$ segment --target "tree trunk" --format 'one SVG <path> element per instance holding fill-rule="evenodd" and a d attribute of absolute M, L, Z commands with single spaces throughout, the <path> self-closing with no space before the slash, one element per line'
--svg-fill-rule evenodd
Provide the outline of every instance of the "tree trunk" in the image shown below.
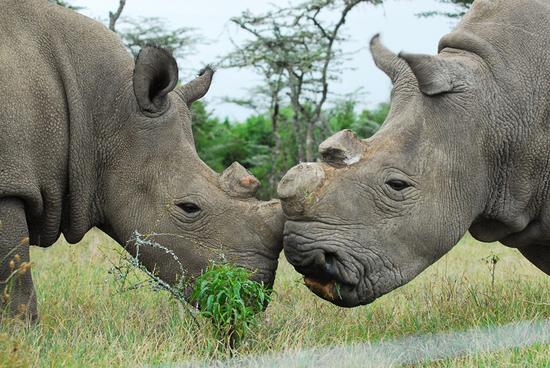
<path fill-rule="evenodd" d="M 272 165 L 268 183 L 270 190 L 270 194 L 275 193 L 278 183 L 279 177 L 279 169 L 277 166 L 278 160 L 281 154 L 281 140 L 278 128 L 278 124 L 279 108 L 278 99 L 279 98 L 275 97 L 276 101 L 272 110 L 271 114 L 272 130 L 275 143 L 273 150 L 271 154 L 271 165 Z"/>
<path fill-rule="evenodd" d="M 315 159 L 315 144 L 313 135 L 314 131 L 314 123 L 310 121 L 307 125 L 306 136 L 305 140 L 306 152 L 306 161 L 309 162 L 313 162 Z"/>
<path fill-rule="evenodd" d="M 297 163 L 299 163 L 304 162 L 306 157 L 305 150 L 305 141 L 300 117 L 295 111 L 295 115 L 293 121 L 294 134 L 296 139 L 296 143 L 298 146 L 298 152 Z"/>

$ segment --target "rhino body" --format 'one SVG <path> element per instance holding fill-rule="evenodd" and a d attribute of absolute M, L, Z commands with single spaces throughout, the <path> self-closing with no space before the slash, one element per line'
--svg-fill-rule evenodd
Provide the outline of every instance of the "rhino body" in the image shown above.
<path fill-rule="evenodd" d="M 516 248 L 537 267 L 550 275 L 550 2 L 534 0 L 477 0 L 469 12 L 454 30 L 440 41 L 438 55 L 396 54 L 384 47 L 376 35 L 371 42 L 371 50 L 376 63 L 393 81 L 390 112 L 381 129 L 370 139 L 360 140 L 348 131 L 339 133 L 320 145 L 321 162 L 300 165 L 290 170 L 280 183 L 279 192 L 288 220 L 285 225 L 284 248 L 286 256 L 296 269 L 306 276 L 306 284 L 318 295 L 336 304 L 349 307 L 368 303 L 409 281 L 451 249 L 468 230 L 480 241 L 497 242 Z"/>
<path fill-rule="evenodd" d="M 143 234 L 162 234 L 154 238 L 177 255 L 185 270 L 184 276 L 173 257 L 160 250 L 140 248 L 140 259 L 145 266 L 170 283 L 183 276 L 193 280 L 209 262 L 223 256 L 229 261 L 253 270 L 255 280 L 272 284 L 282 243 L 283 215 L 278 201 L 260 202 L 253 197 L 259 182 L 240 166 L 235 164 L 219 176 L 200 160 L 195 149 L 191 127 L 190 104 L 207 93 L 214 72 L 208 67 L 194 80 L 177 88 L 178 70 L 175 60 L 166 50 L 152 46 L 144 48 L 135 61 L 125 49 L 116 35 L 97 22 L 44 0 L 2 0 L 0 18 L 0 263 L 0 291 L 6 291 L 0 303 L 12 312 L 36 319 L 36 300 L 29 265 L 28 243 L 47 248 L 63 234 L 69 243 L 77 243 L 92 227 L 98 227 L 135 255 L 135 246 L 127 243 L 135 230 Z M 5 288 L 11 275 L 11 287 Z"/>

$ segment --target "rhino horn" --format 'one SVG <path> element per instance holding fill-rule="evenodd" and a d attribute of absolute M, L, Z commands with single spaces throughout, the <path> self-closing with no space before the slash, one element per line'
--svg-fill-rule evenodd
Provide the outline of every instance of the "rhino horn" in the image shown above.
<path fill-rule="evenodd" d="M 413 54 L 401 52 L 398 56 L 407 63 L 411 69 L 418 83 L 419 88 L 422 93 L 429 96 L 433 96 L 443 93 L 451 92 L 454 88 L 453 77 L 451 72 L 452 68 L 456 66 L 454 62 L 444 60 L 440 57 L 431 55 L 417 54 Z"/>
<path fill-rule="evenodd" d="M 370 48 L 373 59 L 377 67 L 385 73 L 391 80 L 394 85 L 400 76 L 411 73 L 407 65 L 407 63 L 396 54 L 384 46 L 380 40 L 380 35 L 376 34 L 370 41 Z"/>
<path fill-rule="evenodd" d="M 220 176 L 220 185 L 225 192 L 231 196 L 243 198 L 250 198 L 255 195 L 260 185 L 260 183 L 251 173 L 238 163 L 235 162 L 227 168 Z"/>
<path fill-rule="evenodd" d="M 300 163 L 289 170 L 279 183 L 277 190 L 278 195 L 282 202 L 283 209 L 286 215 L 291 216 L 298 216 L 303 214 L 308 203 L 311 204 L 314 199 L 313 193 L 321 187 L 325 181 L 325 173 L 321 165 L 317 163 Z"/>
<path fill-rule="evenodd" d="M 214 70 L 211 66 L 207 66 L 199 72 L 198 77 L 186 84 L 178 88 L 177 92 L 186 103 L 189 107 L 193 102 L 203 97 L 208 91 L 210 87 L 214 74 Z"/>
<path fill-rule="evenodd" d="M 351 165 L 359 161 L 362 157 L 364 148 L 363 143 L 351 130 L 347 129 L 339 132 L 330 137 L 320 144 L 319 148 L 319 152 L 322 161 L 335 166 L 346 166 Z"/>

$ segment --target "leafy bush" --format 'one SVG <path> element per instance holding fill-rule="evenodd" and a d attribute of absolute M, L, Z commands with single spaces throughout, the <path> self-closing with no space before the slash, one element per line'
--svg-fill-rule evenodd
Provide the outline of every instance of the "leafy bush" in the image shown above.
<path fill-rule="evenodd" d="M 224 343 L 226 347 L 232 348 L 239 344 L 246 336 L 252 327 L 257 324 L 257 315 L 271 299 L 270 291 L 266 289 L 264 285 L 251 280 L 249 271 L 241 267 L 234 266 L 224 263 L 212 263 L 204 273 L 196 279 L 194 290 L 189 301 L 199 304 L 200 314 L 211 321 L 218 339 Z"/>
<path fill-rule="evenodd" d="M 250 280 L 251 273 L 246 269 L 228 264 L 224 261 L 211 263 L 207 270 L 195 280 L 191 297 L 186 297 L 186 290 L 190 280 L 184 277 L 185 271 L 178 258 L 171 250 L 153 240 L 156 234 L 142 235 L 135 231 L 129 242 L 135 246 L 136 252 L 135 256 L 119 253 L 118 262 L 114 263 L 109 271 L 113 276 L 119 293 L 144 288 L 157 292 L 161 291 L 166 292 L 175 300 L 180 303 L 182 313 L 187 313 L 195 323 L 198 332 L 202 330 L 200 321 L 196 319 L 197 313 L 212 324 L 216 339 L 223 344 L 224 348 L 233 349 L 246 337 L 252 327 L 257 324 L 257 314 L 263 310 L 264 306 L 271 301 L 271 292 L 261 283 Z M 181 278 L 173 285 L 167 283 L 158 277 L 155 271 L 148 270 L 138 259 L 142 248 L 151 248 L 171 256 L 179 265 Z M 192 305 L 199 306 L 199 311 L 195 310 Z"/>

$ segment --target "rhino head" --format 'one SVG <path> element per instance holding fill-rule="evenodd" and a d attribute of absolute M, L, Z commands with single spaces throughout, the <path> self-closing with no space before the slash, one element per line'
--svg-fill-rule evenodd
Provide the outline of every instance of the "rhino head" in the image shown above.
<path fill-rule="evenodd" d="M 283 215 L 279 201 L 262 202 L 254 198 L 259 181 L 236 162 L 220 175 L 209 168 L 199 157 L 196 151 L 191 126 L 191 104 L 208 92 L 214 72 L 208 67 L 194 80 L 177 88 L 178 68 L 175 60 L 168 52 L 160 48 L 149 46 L 141 50 L 135 61 L 135 66 L 131 80 L 117 103 L 117 109 L 104 140 L 102 156 L 106 158 L 100 174 L 102 186 L 98 193 L 102 217 L 100 228 L 126 247 L 134 255 L 138 253 L 135 243 L 128 242 L 134 231 L 145 234 L 174 253 L 178 260 L 160 249 L 139 247 L 139 260 L 150 270 L 154 271 L 165 281 L 172 282 L 183 276 L 191 280 L 202 272 L 211 260 L 219 260 L 222 256 L 229 262 L 253 270 L 253 279 L 272 286 L 282 244 Z M 179 261 L 186 274 L 181 276 Z"/>
<path fill-rule="evenodd" d="M 487 197 L 489 161 L 483 152 L 486 146 L 483 132 L 472 128 L 486 112 L 481 111 L 486 94 L 482 93 L 483 84 L 489 79 L 483 63 L 464 52 L 454 49 L 445 49 L 437 56 L 405 54 L 396 55 L 382 45 L 377 35 L 371 42 L 371 51 L 377 64 L 393 81 L 390 113 L 381 128 L 371 139 L 361 140 L 350 131 L 339 132 L 319 146 L 320 162 L 301 164 L 291 169 L 281 181 L 278 190 L 287 218 L 284 233 L 284 251 L 287 258 L 297 271 L 305 275 L 305 283 L 316 294 L 338 305 L 349 307 L 368 303 L 409 281 L 451 249 L 469 228 L 477 216 L 483 212 Z"/>

